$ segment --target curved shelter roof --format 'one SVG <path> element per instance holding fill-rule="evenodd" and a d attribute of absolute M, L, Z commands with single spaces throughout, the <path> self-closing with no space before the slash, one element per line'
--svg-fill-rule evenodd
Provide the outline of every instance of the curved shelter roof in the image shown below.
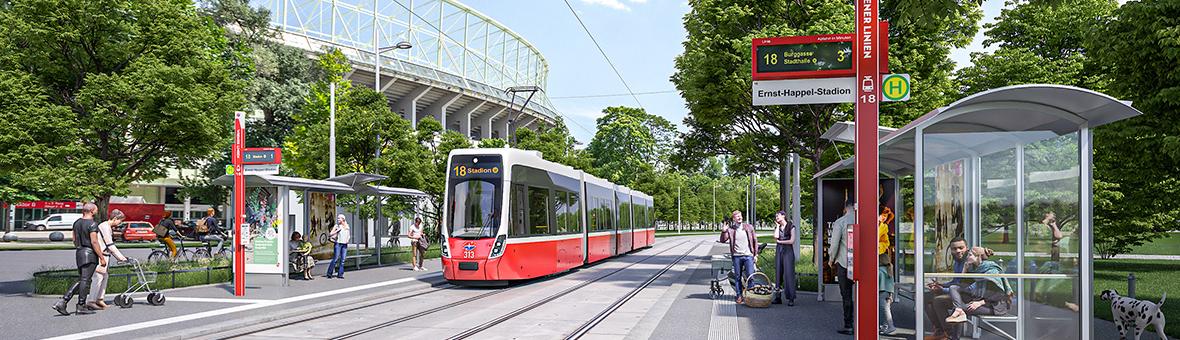
<path fill-rule="evenodd" d="M 909 124 L 879 139 L 879 168 L 882 173 L 894 176 L 912 174 L 915 160 L 915 139 L 919 128 L 925 137 L 938 139 L 938 143 L 928 143 L 923 153 L 926 164 L 938 164 L 971 155 L 982 155 L 1076 131 L 1084 127 L 1091 128 L 1141 115 L 1128 101 L 1122 101 L 1099 92 L 1072 86 L 1033 84 L 1012 86 L 983 91 L 927 113 Z M 836 163 L 817 173 L 813 178 L 821 178 L 837 171 L 852 168 L 855 162 L 850 158 Z M 995 132 L 1005 132 L 1006 139 L 994 138 Z"/>

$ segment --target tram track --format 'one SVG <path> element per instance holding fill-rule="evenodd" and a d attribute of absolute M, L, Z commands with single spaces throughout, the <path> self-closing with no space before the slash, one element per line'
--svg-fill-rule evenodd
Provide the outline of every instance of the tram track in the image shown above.
<path fill-rule="evenodd" d="M 287 327 L 295 324 L 328 316 L 359 311 L 446 291 L 455 291 L 459 286 L 444 283 L 434 287 L 416 290 L 376 300 L 318 312 L 294 318 L 286 318 L 274 325 L 250 330 L 244 333 L 218 337 L 223 339 L 244 338 Z M 522 285 L 517 287 L 490 291 L 445 304 L 428 308 L 416 313 L 396 318 L 330 338 L 332 339 L 351 339 L 404 323 L 475 302 L 483 300 L 496 295 L 527 288 L 533 285 Z M 671 246 L 655 254 L 649 255 L 638 261 L 610 271 L 589 281 L 584 282 L 521 308 L 511 313 L 468 330 L 452 338 L 462 339 L 515 317 L 560 297 L 566 295 L 595 282 L 600 281 L 657 257 L 691 242 L 686 240 Z M 691 249 L 675 260 L 676 264 L 692 251 Z M 545 281 L 561 276 L 552 276 L 538 281 Z M 609 262 L 599 262 L 604 265 Z M 662 270 L 660 275 L 667 270 Z"/>
<path fill-rule="evenodd" d="M 643 260 L 619 269 L 590 281 L 583 282 L 579 284 L 512 311 L 497 318 L 474 327 L 448 338 L 450 340 L 466 339 L 530 311 L 583 288 L 631 267 L 644 262 L 649 259 L 663 254 L 691 241 L 685 241 L 648 257 Z M 665 267 L 653 275 L 646 281 L 623 297 L 615 301 L 612 305 L 578 328 L 572 336 L 566 339 L 574 339 L 579 338 L 640 292 L 665 273 L 672 267 L 679 263 L 701 245 L 703 241 L 698 243 Z"/>
<path fill-rule="evenodd" d="M 435 314 L 503 293 L 529 287 L 525 285 L 509 289 L 501 289 L 428 309 L 422 312 L 397 318 L 331 338 L 337 340 L 354 338 L 429 315 Z M 664 250 L 635 262 L 614 270 L 604 275 L 570 288 L 558 294 L 564 295 L 592 283 L 604 279 L 663 254 L 689 242 L 683 241 Z M 518 315 L 541 305 L 545 302 L 535 302 L 518 310 L 514 313 Z M 473 330 L 485 326 L 484 329 L 489 328 L 500 322 L 483 324 L 460 334 L 473 334 L 479 331 L 471 332 Z M 541 301 L 547 302 L 558 297 L 552 296 Z M 502 317 L 502 322 L 511 319 Z"/>

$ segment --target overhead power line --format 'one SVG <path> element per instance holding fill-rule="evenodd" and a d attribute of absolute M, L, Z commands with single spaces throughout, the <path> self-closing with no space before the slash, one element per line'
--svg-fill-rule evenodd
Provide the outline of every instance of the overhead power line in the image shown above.
<path fill-rule="evenodd" d="M 600 53 L 618 77 L 631 96 L 640 108 L 644 108 L 638 97 L 628 84 L 611 60 L 597 41 L 592 33 L 585 24 L 568 0 L 563 0 L 580 25 L 590 38 Z"/>
<path fill-rule="evenodd" d="M 663 91 L 653 91 L 645 92 L 629 93 L 607 94 L 589 95 L 567 96 L 553 97 L 549 97 L 550 100 L 557 99 L 571 99 L 594 98 L 617 97 L 621 96 L 642 95 L 666 94 L 673 93 L 677 93 L 677 90 L 667 90 Z"/>

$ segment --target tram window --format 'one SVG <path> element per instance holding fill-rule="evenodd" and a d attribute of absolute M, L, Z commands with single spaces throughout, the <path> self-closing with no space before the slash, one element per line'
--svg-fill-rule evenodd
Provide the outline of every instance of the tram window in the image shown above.
<path fill-rule="evenodd" d="M 571 233 L 581 233 L 582 229 L 582 202 L 578 202 L 578 194 L 575 192 L 570 192 L 570 196 L 569 205 L 565 205 L 565 207 L 569 207 L 570 213 L 564 222 L 569 222 L 569 225 L 565 225 L 566 231 L 571 231 Z"/>
<path fill-rule="evenodd" d="M 528 219 L 529 235 L 544 235 L 550 233 L 550 225 L 549 221 L 550 213 L 550 190 L 546 188 L 528 187 Z"/>
<path fill-rule="evenodd" d="M 493 182 L 480 180 L 467 180 L 453 184 L 451 195 L 451 201 L 448 205 L 452 218 L 451 229 L 451 235 L 458 237 L 494 237 L 496 232 L 496 224 L 494 215 L 497 185 Z"/>
<path fill-rule="evenodd" d="M 560 234 L 570 232 L 568 212 L 569 211 L 568 200 L 569 193 L 562 191 L 555 191 L 556 196 L 554 202 L 556 216 L 555 233 Z"/>
<path fill-rule="evenodd" d="M 515 236 L 522 235 L 528 235 L 529 231 L 526 225 L 525 219 L 527 210 L 526 199 L 526 187 L 522 185 L 513 185 L 510 197 L 511 211 L 511 224 L 510 233 Z"/>

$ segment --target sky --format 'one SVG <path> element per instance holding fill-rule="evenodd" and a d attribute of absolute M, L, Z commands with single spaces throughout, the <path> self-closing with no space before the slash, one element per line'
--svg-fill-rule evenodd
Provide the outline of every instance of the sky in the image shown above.
<path fill-rule="evenodd" d="M 684 102 L 669 79 L 675 71 L 674 58 L 683 52 L 682 43 L 687 39 L 682 20 L 690 8 L 685 0 L 568 0 L 572 5 L 634 93 L 658 93 L 638 95 L 638 104 L 599 52 L 564 2 L 560 0 L 464 0 L 463 3 L 498 21 L 534 45 L 547 60 L 549 71 L 546 92 L 564 119 L 572 134 L 580 143 L 588 144 L 603 109 L 610 106 L 639 106 L 676 124 L 682 132 L 687 132 L 682 122 L 687 114 Z M 952 51 L 951 57 L 959 68 L 970 64 L 970 52 L 995 50 L 982 46 L 982 28 L 969 47 Z M 981 23 L 994 22 L 1004 5 L 1004 0 L 986 0 L 983 5 L 984 17 Z M 591 98 L 568 98 L 576 96 L 594 96 L 617 95 Z"/>

